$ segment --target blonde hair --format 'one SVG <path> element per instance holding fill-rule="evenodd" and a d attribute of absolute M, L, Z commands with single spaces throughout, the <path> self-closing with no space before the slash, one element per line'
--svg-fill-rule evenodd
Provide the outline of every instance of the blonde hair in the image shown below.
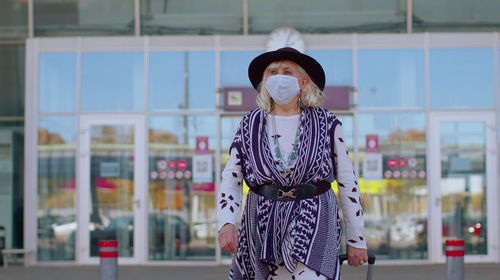
<path fill-rule="evenodd" d="M 311 107 L 320 106 L 322 103 L 323 92 L 319 88 L 312 80 L 305 70 L 301 66 L 294 62 L 293 63 L 294 67 L 295 66 L 302 77 L 305 78 L 309 81 L 305 88 L 302 89 L 300 93 L 300 99 L 302 103 L 303 107 Z M 271 111 L 272 107 L 272 99 L 270 95 L 264 86 L 266 81 L 269 76 L 270 70 L 278 68 L 284 64 L 286 60 L 281 60 L 279 61 L 275 61 L 269 64 L 264 71 L 262 80 L 257 89 L 258 91 L 256 101 L 259 107 L 269 112 Z"/>

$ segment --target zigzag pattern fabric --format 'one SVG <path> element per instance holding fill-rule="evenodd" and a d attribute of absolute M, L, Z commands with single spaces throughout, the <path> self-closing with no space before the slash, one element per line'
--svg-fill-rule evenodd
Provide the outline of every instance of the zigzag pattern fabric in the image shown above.
<path fill-rule="evenodd" d="M 291 273 L 299 262 L 331 279 L 337 279 L 338 275 L 337 259 L 340 240 L 340 222 L 336 198 L 333 190 L 329 191 L 309 199 L 285 202 L 269 200 L 249 191 L 239 230 L 239 247 L 234 257 L 229 279 L 267 279 L 277 269 L 276 264 L 283 264 Z M 334 115 L 322 108 L 310 108 L 302 110 L 301 119 L 303 126 L 295 169 L 289 177 L 283 177 L 274 162 L 265 128 L 267 113 L 260 109 L 253 110 L 244 117 L 237 132 L 231 148 L 236 148 L 240 157 L 240 163 L 245 181 L 251 187 L 271 182 L 283 186 L 326 180 L 331 182 L 335 180 L 335 160 L 332 147 L 335 128 L 340 122 Z"/>

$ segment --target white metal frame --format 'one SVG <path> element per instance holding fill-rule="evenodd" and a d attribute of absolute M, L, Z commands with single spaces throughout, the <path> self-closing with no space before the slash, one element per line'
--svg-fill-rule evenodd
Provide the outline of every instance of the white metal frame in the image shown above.
<path fill-rule="evenodd" d="M 91 155 L 90 150 L 90 127 L 96 125 L 134 125 L 134 233 L 134 253 L 133 257 L 117 259 L 120 264 L 141 264 L 147 255 L 147 218 L 147 197 L 148 187 L 146 178 L 147 154 L 143 152 L 146 145 L 144 134 L 145 128 L 145 120 L 143 115 L 122 115 L 118 118 L 111 118 L 101 115 L 85 115 L 80 117 L 79 148 L 78 146 L 79 174 L 77 189 L 77 221 L 78 225 L 77 232 L 77 263 L 84 264 L 99 264 L 99 257 L 89 257 L 90 250 L 89 243 L 89 216 L 91 207 L 90 194 L 90 159 Z"/>
<path fill-rule="evenodd" d="M 428 161 L 430 173 L 428 201 L 430 217 L 428 221 L 429 223 L 429 248 L 430 260 L 433 262 L 445 262 L 442 245 L 441 196 L 440 189 L 441 173 L 440 126 L 441 122 L 466 122 L 471 121 L 480 122 L 484 122 L 486 127 L 486 177 L 487 193 L 485 194 L 487 198 L 487 245 L 488 250 L 487 255 L 465 255 L 465 262 L 489 262 L 498 261 L 499 250 L 498 230 L 498 196 L 497 171 L 498 157 L 495 121 L 496 116 L 494 112 L 475 112 L 461 112 L 460 114 L 445 112 L 432 112 L 430 115 L 430 148 L 430 157 Z"/>

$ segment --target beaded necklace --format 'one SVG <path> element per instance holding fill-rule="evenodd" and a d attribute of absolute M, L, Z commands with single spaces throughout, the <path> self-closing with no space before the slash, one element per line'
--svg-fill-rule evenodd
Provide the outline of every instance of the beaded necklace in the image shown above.
<path fill-rule="evenodd" d="M 274 134 L 273 136 L 274 150 L 277 164 L 283 176 L 288 177 L 293 170 L 294 163 L 297 158 L 298 149 L 300 142 L 300 135 L 302 131 L 301 118 L 299 115 L 299 121 L 295 137 L 294 145 L 287 161 L 285 158 L 284 160 L 282 150 L 279 143 L 278 138 L 279 137 L 277 132 L 275 116 L 272 115 L 273 126 L 273 130 Z"/>

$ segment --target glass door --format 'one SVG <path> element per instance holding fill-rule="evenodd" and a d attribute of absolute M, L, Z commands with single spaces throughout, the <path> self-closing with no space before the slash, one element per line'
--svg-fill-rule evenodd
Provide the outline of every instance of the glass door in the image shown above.
<path fill-rule="evenodd" d="M 97 263 L 99 259 L 99 240 L 118 240 L 118 248 L 119 262 L 136 264 L 144 259 L 144 252 L 145 237 L 145 196 L 146 188 L 144 175 L 145 163 L 144 118 L 140 116 L 120 116 L 113 119 L 108 116 L 82 116 L 80 128 L 80 144 L 79 179 L 78 208 L 79 226 L 78 231 L 79 263 Z"/>
<path fill-rule="evenodd" d="M 445 241 L 451 239 L 463 239 L 465 244 L 466 261 L 492 261 L 497 252 L 492 252 L 496 242 L 497 221 L 493 206 L 497 205 L 495 182 L 496 178 L 495 138 L 494 133 L 494 114 L 486 113 L 434 113 L 431 117 L 431 164 L 430 168 L 431 176 L 431 211 L 432 215 L 431 234 L 431 248 L 434 261 L 445 262 L 444 249 Z"/>

